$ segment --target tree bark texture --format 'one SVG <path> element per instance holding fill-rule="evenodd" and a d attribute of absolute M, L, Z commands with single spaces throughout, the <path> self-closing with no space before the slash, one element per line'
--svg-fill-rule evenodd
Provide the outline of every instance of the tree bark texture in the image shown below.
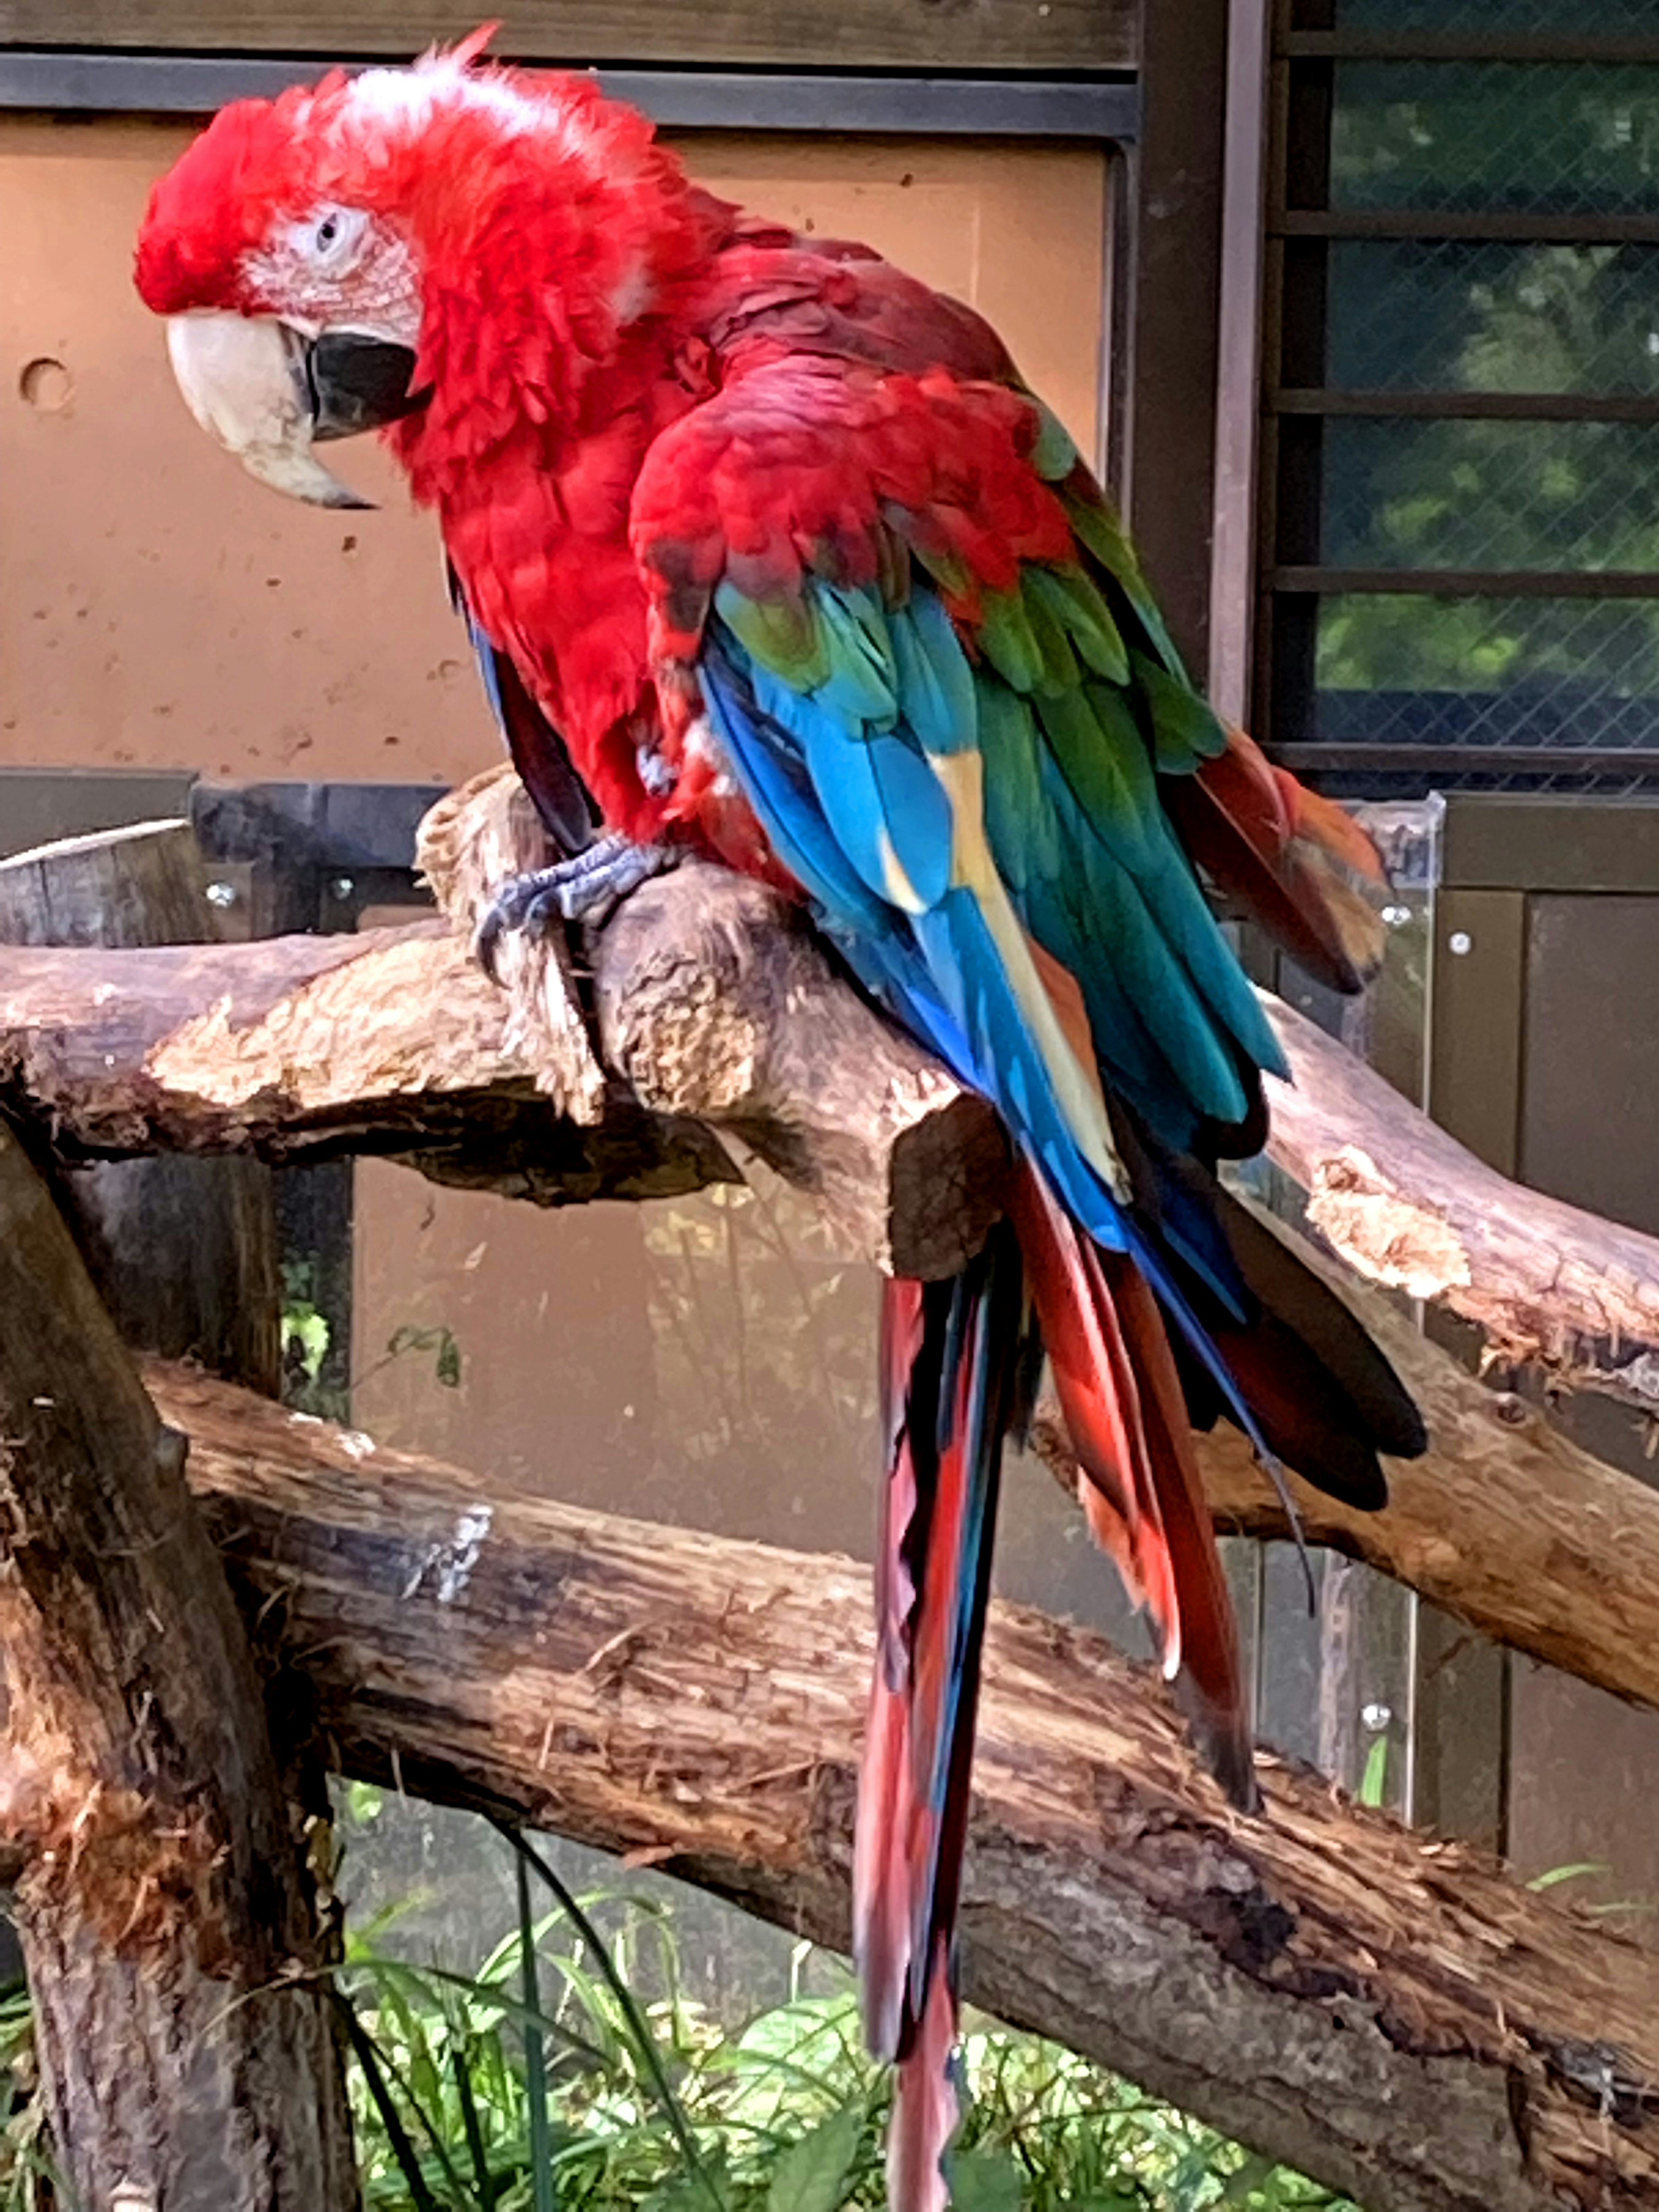
<path fill-rule="evenodd" d="M 1362 1063 L 1283 1002 L 1267 999 L 1268 1012 L 1291 1065 L 1292 1083 L 1270 1082 L 1270 1156 L 1308 1194 L 1308 1224 L 1364 1279 L 1445 1307 L 1480 1328 L 1496 1360 L 1537 1368 L 1560 1389 L 1595 1389 L 1650 1412 L 1659 1412 L 1659 1240 L 1513 1183 L 1477 1159 Z"/>
<path fill-rule="evenodd" d="M 56 1188 L 94 1281 L 128 1345 L 168 1357 L 195 1358 L 232 1379 L 275 1395 L 281 1378 L 280 1291 L 270 1170 L 255 1159 L 202 1159 L 172 1154 L 84 1166 L 64 1174 Z M 206 898 L 201 853 L 190 823 L 173 819 L 70 839 L 0 862 L 0 945 L 121 949 L 193 944 L 217 937 L 215 912 Z"/>
<path fill-rule="evenodd" d="M 817 1198 L 848 1254 L 925 1277 L 951 1272 L 976 1249 L 996 1212 L 1006 1151 L 994 1116 L 864 1004 L 769 892 L 713 868 L 687 866 L 636 895 L 598 945 L 592 988 L 615 1069 L 597 1125 L 557 1113 L 507 1042 L 510 1006 L 443 921 L 421 922 L 348 938 L 297 938 L 125 953 L 0 950 L 0 1090 L 68 1158 L 159 1150 L 245 1151 L 280 1161 L 371 1151 L 404 1156 L 430 1175 L 550 1203 L 672 1194 L 736 1176 L 720 1133 L 762 1153 Z"/>
<path fill-rule="evenodd" d="M 263 1691 L 223 1572 L 183 1479 L 184 1440 L 159 1422 L 58 1211 L 13 1133 L 0 1125 L 0 1465 L 7 1518 L 0 1604 L 9 1706 L 0 1750 L 0 1831 L 27 1851 L 16 1903 L 35 2006 L 36 2034 L 57 2154 L 82 2204 L 169 2212 L 337 2212 L 356 2203 L 356 2180 L 328 2003 L 314 1984 L 287 1978 L 319 1963 L 301 1856 L 266 1729 Z"/>
<path fill-rule="evenodd" d="M 1489 1389 L 1406 1322 L 1389 1302 L 1327 1272 L 1414 1395 L 1430 1428 L 1430 1450 L 1418 1462 L 1388 1462 L 1389 1505 L 1377 1514 L 1358 1511 L 1286 1476 L 1304 1538 L 1364 1562 L 1407 1584 L 1480 1633 L 1626 1698 L 1659 1707 L 1659 1492 L 1582 1449 L 1518 1395 Z M 1280 1497 L 1242 1434 L 1225 1422 L 1194 1440 L 1218 1533 L 1284 1540 L 1294 1532 Z M 1068 1492 L 1075 1492 L 1079 1471 L 1057 1406 L 1045 1400 L 1034 1428 L 1034 1446 Z"/>
<path fill-rule="evenodd" d="M 1507 1881 L 1492 1863 L 1350 1805 L 1325 1781 L 1265 1760 L 1266 1817 L 1241 1820 L 1197 1767 L 1163 1688 L 1096 1639 L 1012 1607 L 994 1607 L 964 1911 L 966 1991 L 973 2001 L 1105 2062 L 1231 2132 L 1354 2195 L 1373 2212 L 1604 2212 L 1659 2202 L 1659 1957 Z M 672 1870 L 818 1941 L 845 1947 L 852 1802 L 872 1644 L 868 1575 L 855 1566 L 503 1495 L 459 1470 L 291 1415 L 189 1371 L 152 1368 L 149 1381 L 166 1418 L 191 1434 L 190 1475 L 276 1666 L 304 1678 L 340 1770 L 445 1800 L 486 1807 Z"/>

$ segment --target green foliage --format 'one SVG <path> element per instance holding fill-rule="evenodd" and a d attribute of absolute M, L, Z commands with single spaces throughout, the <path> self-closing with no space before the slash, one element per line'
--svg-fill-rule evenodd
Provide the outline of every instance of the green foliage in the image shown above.
<path fill-rule="evenodd" d="M 360 2041 L 373 2053 L 353 2082 L 367 2202 L 373 2212 L 537 2212 L 541 2203 L 596 2212 L 879 2212 L 890 2079 L 863 2051 L 855 1995 L 843 1967 L 803 1945 L 796 1956 L 796 1995 L 734 2030 L 684 1994 L 672 1922 L 662 1909 L 623 1893 L 593 1892 L 531 1924 L 528 1878 L 521 1892 L 522 1925 L 469 1978 L 414 1967 L 360 1942 L 346 1967 Z M 963 2050 L 969 2105 L 951 2168 L 956 2212 L 1194 2212 L 1233 2206 L 1261 2212 L 1355 2212 L 1347 2201 L 1246 2152 L 1086 2063 L 1039 2040 L 974 2019 Z M 537 2136 L 547 2143 L 543 2198 L 535 2196 Z M 557 1881 L 532 1855 L 526 1874 Z M 526 1973 L 526 1931 L 538 1963 Z M 595 1914 L 612 1932 L 601 1942 Z"/>
<path fill-rule="evenodd" d="M 890 2105 L 890 2079 L 863 2051 L 856 1995 L 841 1962 L 799 1945 L 788 2000 L 732 2028 L 684 1994 L 672 1916 L 633 1892 L 595 1890 L 532 1919 L 535 1885 L 563 1886 L 534 1852 L 520 1854 L 520 1925 L 468 1976 L 412 1965 L 384 1947 L 398 1916 L 383 1913 L 351 1940 L 337 1987 L 353 2059 L 350 2086 L 366 2212 L 883 2212 L 883 2138 Z M 970 2015 L 962 2051 L 968 2109 L 951 2165 L 955 2212 L 1358 2212 L 1351 2202 L 1246 2151 L 1071 2053 Z M 0 1994 L 0 2063 L 10 2085 L 10 2118 L 0 2122 L 0 2212 L 74 2212 L 60 2182 L 49 2196 L 25 1994 Z"/>
<path fill-rule="evenodd" d="M 0 1990 L 0 2212 L 73 2212 L 72 2199 L 56 2176 L 44 2133 L 33 2047 L 31 2009 L 27 1990 L 19 1985 Z"/>
<path fill-rule="evenodd" d="M 1359 1804 L 1372 1808 L 1380 1808 L 1386 1802 L 1389 1757 L 1389 1742 L 1386 1735 L 1379 1735 L 1369 1747 L 1356 1795 Z"/>

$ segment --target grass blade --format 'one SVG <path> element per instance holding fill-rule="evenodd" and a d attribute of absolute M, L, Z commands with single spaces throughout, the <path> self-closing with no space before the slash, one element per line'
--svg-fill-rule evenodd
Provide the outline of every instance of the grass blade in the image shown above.
<path fill-rule="evenodd" d="M 606 1984 L 621 2008 L 642 2066 L 649 2075 L 664 2112 L 690 2167 L 716 2212 L 726 2212 L 724 2198 L 708 2171 L 683 2108 L 665 2069 L 656 2041 L 630 1990 L 617 1972 L 606 1943 L 573 1893 L 555 1870 L 518 1830 L 491 1814 L 487 1817 L 515 1850 L 522 1896 L 525 1893 L 526 1869 L 533 1870 L 554 1895 L 582 1941 L 589 1946 Z"/>
<path fill-rule="evenodd" d="M 521 1949 L 521 1984 L 527 2017 L 523 2025 L 533 2212 L 556 2212 L 545 2051 L 544 2036 L 533 2016 L 541 2013 L 534 1924 L 527 1869 L 522 1855 L 514 1857 Z"/>
<path fill-rule="evenodd" d="M 343 2015 L 352 2048 L 416 2212 L 442 2212 L 425 2179 L 415 2147 L 404 2126 L 375 2048 L 350 2001 L 337 1992 L 334 1999 Z"/>
<path fill-rule="evenodd" d="M 495 2212 L 497 2192 L 483 2140 L 478 2111 L 466 2057 L 458 2042 L 451 2050 L 452 2066 L 460 2106 L 466 2145 L 474 2171 L 480 2212 Z"/>

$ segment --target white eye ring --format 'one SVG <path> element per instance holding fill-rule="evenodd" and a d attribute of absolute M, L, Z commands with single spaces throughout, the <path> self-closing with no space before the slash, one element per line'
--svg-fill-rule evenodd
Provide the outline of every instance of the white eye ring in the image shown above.
<path fill-rule="evenodd" d="M 355 258 L 367 230 L 368 217 L 365 210 L 329 204 L 316 210 L 302 222 L 294 226 L 293 240 L 301 258 L 319 271 L 335 273 L 348 266 Z"/>

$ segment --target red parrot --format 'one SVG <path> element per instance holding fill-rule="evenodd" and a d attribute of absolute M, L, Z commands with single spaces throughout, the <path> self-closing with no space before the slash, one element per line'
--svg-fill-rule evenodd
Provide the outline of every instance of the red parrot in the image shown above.
<path fill-rule="evenodd" d="M 1007 1219 L 954 1279 L 886 1285 L 881 1331 L 884 1475 L 877 1577 L 878 1645 L 854 1854 L 854 1933 L 870 2041 L 900 2070 L 888 2171 L 893 2212 L 939 2212 L 955 2119 L 956 1928 L 994 1506 L 1003 1440 L 1023 1431 L 1045 1351 L 1077 1453 L 1081 1503 L 1150 1624 L 1218 1777 L 1242 1805 L 1254 1796 L 1246 1693 L 1189 1431 L 1224 1415 L 1314 1483 L 1365 1507 L 1385 1496 L 1378 1456 L 1424 1448 L 1417 1410 L 1346 1310 L 1218 1186 L 1216 1164 L 1263 1141 L 1262 1071 L 1285 1072 L 1274 1037 L 1205 899 L 1200 872 L 1331 983 L 1357 989 L 1375 958 L 1374 856 L 1351 823 L 1219 724 L 1188 679 L 1128 542 L 1077 450 L 982 319 L 858 246 L 803 237 L 699 190 L 640 115 L 582 78 L 488 66 L 481 33 L 451 51 L 226 108 L 155 188 L 137 249 L 138 290 L 165 317 L 179 385 L 201 422 L 267 483 L 324 506 L 356 503 L 315 456 L 313 441 L 380 427 L 438 525 L 512 757 L 564 858 L 502 890 L 482 935 L 593 915 L 687 851 L 714 856 L 795 896 L 866 993 L 1000 1111 L 1018 1161 Z"/>

